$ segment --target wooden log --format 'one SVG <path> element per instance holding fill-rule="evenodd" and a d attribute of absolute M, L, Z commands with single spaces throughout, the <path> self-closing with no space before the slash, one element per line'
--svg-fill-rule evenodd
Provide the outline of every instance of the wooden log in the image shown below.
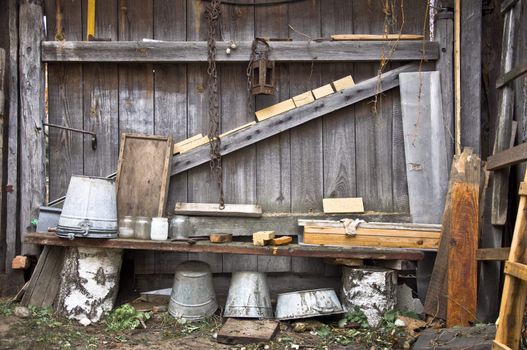
<path fill-rule="evenodd" d="M 324 213 L 332 213 L 330 214 L 339 213 L 364 213 L 364 206 L 362 198 L 358 198 L 323 198 L 323 207 Z"/>
<path fill-rule="evenodd" d="M 502 169 L 519 163 L 527 160 L 527 142 L 519 145 L 515 146 L 494 154 L 487 159 L 486 169 L 490 171 L 494 171 Z"/>
<path fill-rule="evenodd" d="M 477 270 L 476 251 L 478 246 L 479 228 L 479 208 L 480 174 L 481 169 L 480 159 L 469 150 L 465 149 L 464 154 L 468 152 L 464 168 L 458 168 L 463 178 L 453 183 L 450 191 L 450 201 L 451 211 L 449 229 L 448 278 L 447 282 L 448 286 L 447 327 L 460 326 L 467 326 L 476 319 L 477 295 Z"/>
<path fill-rule="evenodd" d="M 225 204 L 225 208 L 221 209 L 219 208 L 219 204 L 215 203 L 187 203 L 177 202 L 175 208 L 175 213 L 181 215 L 206 216 L 216 216 L 239 217 L 262 217 L 262 209 L 260 205 L 244 204 Z"/>
<path fill-rule="evenodd" d="M 268 256 L 287 256 L 321 258 L 346 258 L 392 260 L 396 259 L 409 260 L 419 260 L 423 259 L 423 253 L 417 250 L 367 247 L 324 247 L 293 244 L 288 246 L 264 247 L 255 246 L 250 242 L 235 242 L 219 245 L 204 241 L 200 241 L 193 245 L 183 243 L 164 241 L 146 241 L 131 239 L 118 239 L 100 240 L 76 238 L 75 240 L 68 240 L 62 239 L 53 234 L 33 233 L 26 236 L 27 243 L 67 247 L 88 247 L 104 249 L 154 250 L 172 252 L 212 253 L 219 254 L 225 253 L 232 254 L 246 254 Z"/>
<path fill-rule="evenodd" d="M 379 77 L 374 77 L 359 83 L 350 88 L 317 100 L 305 106 L 291 110 L 273 118 L 269 118 L 224 138 L 221 144 L 221 154 L 225 155 L 265 139 L 324 115 L 353 104 L 395 87 L 399 84 L 398 73 L 415 71 L 419 69 L 418 64 L 412 63 L 384 73 Z M 184 154 L 175 156 L 173 161 L 172 176 L 204 163 L 210 160 L 209 147 L 201 146 Z"/>
<path fill-rule="evenodd" d="M 207 43 L 203 41 L 162 41 L 158 42 L 136 41 L 90 42 L 74 41 L 58 42 L 45 40 L 42 44 L 42 62 L 177 62 L 184 63 L 207 62 Z M 386 43 L 373 41 L 341 42 L 286 41 L 269 43 L 271 48 L 269 58 L 277 62 L 303 62 L 322 61 L 332 62 L 345 61 L 380 61 L 380 54 Z M 438 58 L 438 46 L 436 42 L 406 41 L 398 44 L 391 58 L 392 61 L 434 60 Z M 216 62 L 249 62 L 252 41 L 237 41 L 238 48 L 227 55 L 224 50 L 231 44 L 226 41 L 222 42 L 216 43 L 217 51 Z"/>
<path fill-rule="evenodd" d="M 19 176 L 20 204 L 19 225 L 22 235 L 35 230 L 30 221 L 38 217 L 38 208 L 45 200 L 45 157 L 43 117 L 44 109 L 44 80 L 43 69 L 40 59 L 41 42 L 43 30 L 42 25 L 43 12 L 41 2 L 29 0 L 25 0 L 20 2 L 19 15 L 20 64 L 19 69 L 20 79 L 23 83 L 20 87 L 20 124 L 18 129 L 20 138 L 19 161 Z M 34 254 L 38 251 L 36 247 L 22 245 L 22 254 L 29 255 Z"/>

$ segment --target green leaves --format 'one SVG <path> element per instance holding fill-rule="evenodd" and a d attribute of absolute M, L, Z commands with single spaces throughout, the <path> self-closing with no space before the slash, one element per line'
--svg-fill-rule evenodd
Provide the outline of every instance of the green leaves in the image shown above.
<path fill-rule="evenodd" d="M 136 311 L 134 307 L 129 304 L 124 304 L 118 308 L 114 309 L 108 316 L 105 321 L 106 326 L 106 330 L 111 331 L 120 331 L 133 330 L 143 323 L 151 317 L 150 313 L 140 312 Z"/>

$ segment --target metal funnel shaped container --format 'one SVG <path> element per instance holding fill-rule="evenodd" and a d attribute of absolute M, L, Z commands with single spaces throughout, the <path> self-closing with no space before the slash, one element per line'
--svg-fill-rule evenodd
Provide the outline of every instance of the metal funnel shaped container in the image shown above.
<path fill-rule="evenodd" d="M 115 183 L 114 179 L 75 175 L 71 177 L 62 211 L 58 222 L 56 235 L 60 237 L 72 239 L 76 237 L 99 238 L 117 238 L 118 227 L 117 220 L 117 209 Z"/>
<path fill-rule="evenodd" d="M 188 261 L 177 266 L 172 291 L 168 308 L 168 312 L 174 317 L 188 321 L 198 321 L 208 317 L 215 313 L 218 307 L 213 286 L 212 275 L 209 265 L 203 262 L 197 261 Z"/>
<path fill-rule="evenodd" d="M 224 317 L 254 318 L 263 319 L 271 319 L 273 315 L 269 290 L 265 274 L 257 272 L 234 272 L 232 276 L 227 300 L 224 313 Z"/>
<path fill-rule="evenodd" d="M 343 313 L 344 311 L 340 302 L 334 290 L 329 288 L 319 289 L 294 292 L 279 294 L 277 298 L 276 313 L 276 319 L 281 320 L 286 320 L 312 317 Z"/>

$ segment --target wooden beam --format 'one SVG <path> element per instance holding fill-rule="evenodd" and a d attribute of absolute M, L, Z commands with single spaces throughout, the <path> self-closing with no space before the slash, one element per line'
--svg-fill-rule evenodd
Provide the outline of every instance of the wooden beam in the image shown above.
<path fill-rule="evenodd" d="M 508 83 L 522 75 L 527 73 L 527 63 L 524 63 L 519 65 L 510 71 L 499 77 L 496 82 L 496 88 L 500 88 L 504 86 Z"/>
<path fill-rule="evenodd" d="M 19 163 L 20 178 L 19 185 L 20 204 L 19 227 L 23 233 L 34 231 L 31 221 L 38 217 L 38 210 L 45 198 L 45 164 L 43 114 L 44 110 L 44 74 L 40 59 L 40 46 L 43 30 L 42 26 L 43 10 L 40 1 L 25 0 L 20 2 L 19 15 L 19 24 L 20 56 L 19 73 L 21 82 L 20 89 L 20 124 L 18 129 L 20 134 Z M 25 244 L 22 248 L 22 255 L 35 255 L 38 251 L 37 247 L 30 247 Z"/>
<path fill-rule="evenodd" d="M 504 273 L 527 282 L 527 265 L 515 262 L 509 261 L 507 261 L 505 265 Z"/>
<path fill-rule="evenodd" d="M 221 141 L 221 154 L 225 155 L 270 137 L 319 117 L 366 99 L 393 88 L 399 85 L 399 73 L 417 71 L 419 67 L 418 63 L 410 63 L 382 74 L 380 77 L 376 76 L 357 84 L 352 87 L 319 99 L 312 103 L 289 111 L 274 117 L 263 120 L 254 125 L 227 136 Z M 176 155 L 172 163 L 172 175 L 183 172 L 206 162 L 210 160 L 209 147 L 204 145 L 183 154 Z"/>
<path fill-rule="evenodd" d="M 508 258 L 510 252 L 510 248 L 481 248 L 476 251 L 476 259 L 479 261 L 506 261 Z"/>
<path fill-rule="evenodd" d="M 494 154 L 487 159 L 486 169 L 490 171 L 500 170 L 527 160 L 527 142 L 521 144 Z"/>
<path fill-rule="evenodd" d="M 448 283 L 447 327 L 460 326 L 469 326 L 469 322 L 476 320 L 477 294 L 477 272 L 476 251 L 478 246 L 479 226 L 480 159 L 470 150 L 465 149 L 462 155 L 466 155 L 466 160 L 461 172 L 462 179 L 453 183 L 450 189 L 450 201 L 451 211 L 449 227 L 450 231 L 448 255 Z"/>
<path fill-rule="evenodd" d="M 239 217 L 262 217 L 262 209 L 260 205 L 244 204 L 225 204 L 225 208 L 221 209 L 219 208 L 219 204 L 215 203 L 189 203 L 177 202 L 175 206 L 175 214 L 180 215 L 203 216 L 216 216 Z"/>
<path fill-rule="evenodd" d="M 182 63 L 207 62 L 207 43 L 203 41 L 113 41 L 109 42 L 46 41 L 42 43 L 42 62 L 177 62 Z M 381 53 L 386 47 L 386 43 L 375 41 L 341 41 L 337 42 L 288 41 L 284 42 L 270 42 L 270 59 L 279 62 L 317 62 L 379 61 L 382 57 Z M 413 41 L 405 41 L 398 44 L 390 60 L 397 61 L 434 60 L 438 58 L 439 52 L 437 43 L 433 42 Z M 217 62 L 249 62 L 252 42 L 248 41 L 237 42 L 238 48 L 227 55 L 225 51 L 230 42 L 217 42 Z"/>
<path fill-rule="evenodd" d="M 41 233 L 26 234 L 26 243 L 70 247 L 87 247 L 111 249 L 154 250 L 160 251 L 229 254 L 243 254 L 273 256 L 287 256 L 321 258 L 346 258 L 392 260 L 400 259 L 407 260 L 419 260 L 423 259 L 423 253 L 417 250 L 364 247 L 323 247 L 292 244 L 285 246 L 255 246 L 250 242 L 233 242 L 219 245 L 205 241 L 200 241 L 192 245 L 186 243 L 165 241 L 154 241 L 127 239 L 115 239 L 101 240 L 77 238 L 73 240 L 61 239 L 53 234 Z"/>
<path fill-rule="evenodd" d="M 6 53 L 4 49 L 0 47 L 0 136 L 0 180 L 1 186 L 4 186 L 4 156 L 7 152 L 4 152 L 5 145 L 4 128 L 5 122 L 5 86 L 6 66 Z M 4 195 L 3 188 L 0 192 L 0 213 L 3 213 L 0 216 L 0 254 L 3 258 L 0 258 L 0 273 L 5 272 L 8 262 L 5 258 L 6 254 L 7 246 L 5 231 L 3 230 L 4 226 L 4 208 L 5 203 L 3 199 Z"/>
<path fill-rule="evenodd" d="M 425 36 L 414 34 L 334 34 L 336 35 L 331 35 L 331 39 L 335 41 L 362 41 L 366 40 L 369 41 L 386 41 L 409 40 L 423 40 Z"/>

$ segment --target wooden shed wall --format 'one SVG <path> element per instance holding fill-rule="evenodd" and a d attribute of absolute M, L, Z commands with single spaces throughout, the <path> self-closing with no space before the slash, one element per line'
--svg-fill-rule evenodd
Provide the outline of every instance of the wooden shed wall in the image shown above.
<path fill-rule="evenodd" d="M 367 211 L 409 214 L 401 115 L 398 88 L 384 94 L 376 104 L 369 100 L 341 110 L 224 157 L 224 189 L 227 203 L 260 203 L 266 213 L 318 213 L 322 211 L 322 197 L 362 196 Z M 146 64 L 48 63 L 49 101 L 49 122 L 96 131 L 99 140 L 97 151 L 92 151 L 89 138 L 55 129 L 49 130 L 49 199 L 64 196 L 71 174 L 105 175 L 115 172 L 118 153 L 119 132 L 129 132 L 170 135 L 177 141 L 208 130 L 206 79 L 206 64 Z M 251 40 L 256 36 L 286 38 L 297 40 L 322 37 L 335 33 L 381 33 L 385 32 L 422 33 L 428 27 L 427 0 L 308 0 L 269 7 L 223 6 L 222 40 Z M 203 12 L 208 1 L 190 0 L 97 0 L 96 36 L 113 40 L 138 40 L 142 39 L 204 41 L 207 37 L 207 24 Z M 216 272 L 228 272 L 243 269 L 280 272 L 285 271 L 333 274 L 335 270 L 305 258 L 234 256 L 140 252 L 134 255 L 137 274 L 171 274 L 175 263 L 190 258 L 206 259 Z M 290 63 L 277 65 L 277 94 L 272 97 L 256 97 L 255 104 L 258 109 L 352 73 L 356 82 L 372 77 L 378 71 L 379 63 L 331 64 Z M 246 111 L 246 64 L 219 64 L 219 88 L 222 119 L 221 130 L 227 131 L 255 119 Z M 219 196 L 208 166 L 204 165 L 172 178 L 167 208 L 172 209 L 176 201 L 215 202 Z M 67 41 L 83 40 L 85 35 L 86 0 L 62 0 L 63 34 Z M 47 40 L 56 40 L 55 0 L 45 0 Z"/>

